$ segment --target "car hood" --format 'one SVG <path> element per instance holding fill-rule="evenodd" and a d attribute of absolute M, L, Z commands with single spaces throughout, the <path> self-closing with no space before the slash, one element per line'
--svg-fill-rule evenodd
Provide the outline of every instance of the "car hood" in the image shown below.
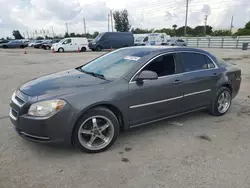
<path fill-rule="evenodd" d="M 47 95 L 48 97 L 53 96 L 58 96 L 73 93 L 86 87 L 90 87 L 96 85 L 102 84 L 110 82 L 111 81 L 104 80 L 85 73 L 79 71 L 75 69 L 71 69 L 71 70 L 64 71 L 52 74 L 37 78 L 26 83 L 21 86 L 20 89 L 22 92 L 30 96 L 42 96 Z"/>

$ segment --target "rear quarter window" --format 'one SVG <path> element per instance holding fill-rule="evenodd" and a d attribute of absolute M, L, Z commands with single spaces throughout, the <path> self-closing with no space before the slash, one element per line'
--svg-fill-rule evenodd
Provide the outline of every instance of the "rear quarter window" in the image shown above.
<path fill-rule="evenodd" d="M 192 71 L 208 69 L 209 68 L 207 62 L 205 55 L 200 54 L 198 53 L 184 52 L 179 54 L 181 58 L 182 63 L 184 70 L 184 72 L 188 72 Z"/>

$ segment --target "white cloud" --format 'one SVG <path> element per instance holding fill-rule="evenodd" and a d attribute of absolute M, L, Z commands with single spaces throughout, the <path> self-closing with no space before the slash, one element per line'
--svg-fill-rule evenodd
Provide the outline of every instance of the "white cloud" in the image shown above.
<path fill-rule="evenodd" d="M 107 19 L 110 9 L 128 9 L 130 22 L 133 27 L 152 28 L 171 28 L 173 24 L 177 24 L 179 27 L 184 25 L 185 19 L 185 0 L 168 1 L 164 0 L 79 0 L 69 0 L 71 1 L 59 0 L 0 0 L 1 7 L 0 10 L 0 36 L 11 36 L 12 30 L 19 29 L 22 33 L 27 31 L 32 32 L 43 29 L 52 31 L 51 30 L 52 25 L 56 34 L 63 34 L 66 30 L 66 21 L 68 24 L 69 32 L 76 32 L 83 33 L 83 18 L 86 18 L 87 31 L 91 32 L 98 31 L 107 31 Z M 204 23 L 204 16 L 208 14 L 208 24 L 216 28 L 229 28 L 231 16 L 234 16 L 234 25 L 236 28 L 243 27 L 246 22 L 250 20 L 250 4 L 249 0 L 240 0 L 236 1 L 232 0 L 226 0 L 225 2 L 214 0 L 191 0 L 189 5 L 188 26 L 203 25 Z"/>

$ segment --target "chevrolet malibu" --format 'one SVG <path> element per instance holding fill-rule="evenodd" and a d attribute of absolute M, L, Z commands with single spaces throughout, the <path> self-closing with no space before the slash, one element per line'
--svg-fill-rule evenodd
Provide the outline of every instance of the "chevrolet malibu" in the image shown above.
<path fill-rule="evenodd" d="M 132 47 L 120 49 L 103 55 L 80 67 L 44 76 L 30 81 L 24 84 L 14 92 L 11 99 L 9 116 L 16 130 L 21 136 L 33 141 L 42 142 L 62 142 L 71 143 L 86 152 L 100 152 L 110 147 L 116 140 L 121 129 L 127 129 L 206 108 L 214 116 L 222 116 L 230 109 L 231 101 L 238 93 L 241 81 L 241 70 L 205 51 L 197 49 L 176 47 L 149 47 Z"/>

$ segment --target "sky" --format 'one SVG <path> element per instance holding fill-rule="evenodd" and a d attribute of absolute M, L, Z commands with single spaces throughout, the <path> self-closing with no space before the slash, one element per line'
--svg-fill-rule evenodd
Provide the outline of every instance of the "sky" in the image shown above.
<path fill-rule="evenodd" d="M 171 28 L 175 24 L 179 27 L 185 25 L 185 16 L 186 0 L 101 0 L 0 0 L 0 37 L 12 36 L 12 30 L 18 30 L 27 37 L 27 32 L 30 36 L 36 31 L 45 30 L 50 35 L 52 35 L 52 26 L 55 34 L 62 35 L 66 32 L 66 23 L 67 23 L 69 33 L 73 32 L 78 33 L 84 33 L 84 29 L 83 18 L 85 18 L 87 31 L 91 33 L 95 31 L 104 32 L 108 30 L 108 15 L 111 10 L 116 10 L 127 9 L 129 13 L 129 21 L 133 28 L 167 28 Z M 217 29 L 229 29 L 232 16 L 234 17 L 233 22 L 234 29 L 244 27 L 245 23 L 250 21 L 250 0 L 189 0 L 188 25 L 193 27 L 197 25 L 204 25 L 204 16 L 208 15 L 207 24 Z"/>

